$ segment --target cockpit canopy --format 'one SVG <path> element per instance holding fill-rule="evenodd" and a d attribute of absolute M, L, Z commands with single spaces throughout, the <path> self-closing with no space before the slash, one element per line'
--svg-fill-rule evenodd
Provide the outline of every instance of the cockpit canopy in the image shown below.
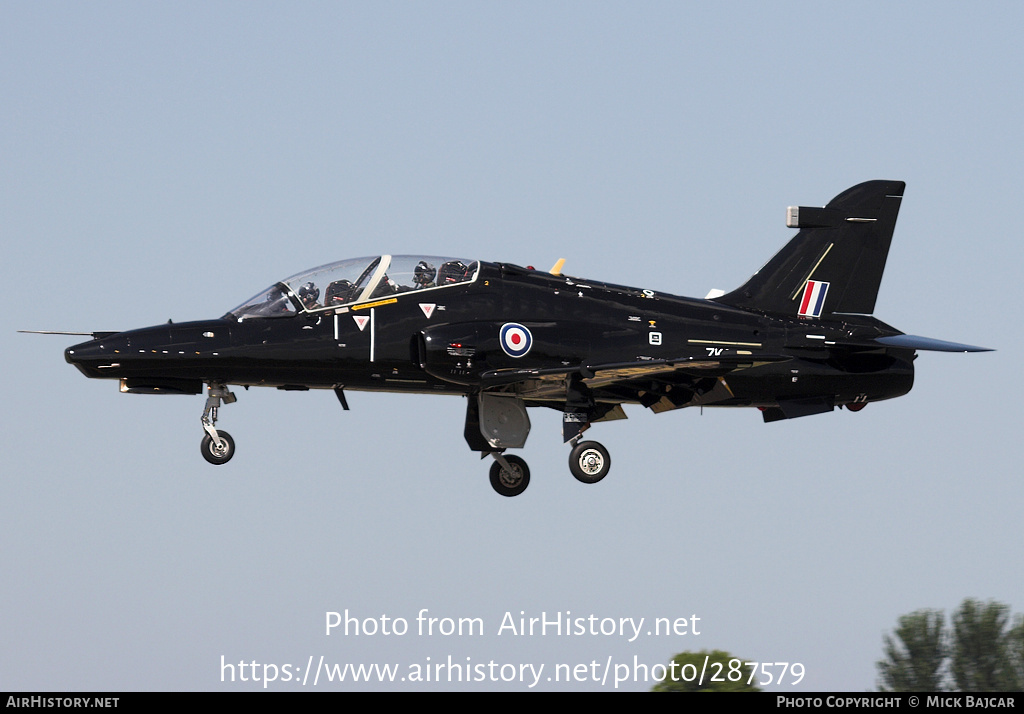
<path fill-rule="evenodd" d="M 230 311 L 225 317 L 241 321 L 246 319 L 288 317 L 304 312 L 328 311 L 344 305 L 372 300 L 407 292 L 438 289 L 475 280 L 479 271 L 479 262 L 449 257 L 427 256 L 396 256 L 384 255 L 345 260 L 325 265 L 297 274 L 277 283 Z"/>

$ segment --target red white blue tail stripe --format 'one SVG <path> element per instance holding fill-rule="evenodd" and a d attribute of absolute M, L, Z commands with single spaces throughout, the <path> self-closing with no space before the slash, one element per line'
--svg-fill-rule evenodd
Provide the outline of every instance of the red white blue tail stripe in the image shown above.
<path fill-rule="evenodd" d="M 821 316 L 826 297 L 830 283 L 812 280 L 808 280 L 804 290 L 797 316 L 817 318 Z"/>

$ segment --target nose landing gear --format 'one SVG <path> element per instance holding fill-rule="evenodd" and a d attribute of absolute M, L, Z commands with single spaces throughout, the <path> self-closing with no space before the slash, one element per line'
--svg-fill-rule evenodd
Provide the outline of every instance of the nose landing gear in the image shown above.
<path fill-rule="evenodd" d="M 218 465 L 225 463 L 230 460 L 234 453 L 235 448 L 233 439 L 229 433 L 222 430 L 218 430 L 219 441 L 215 441 L 209 434 L 204 435 L 201 444 L 201 451 L 204 458 L 211 464 Z"/>
<path fill-rule="evenodd" d="M 236 397 L 223 384 L 211 382 L 208 387 L 208 396 L 201 420 L 205 434 L 201 443 L 201 452 L 205 460 L 214 465 L 219 465 L 228 462 L 234 454 L 235 448 L 233 438 L 225 431 L 215 429 L 217 419 L 218 409 L 221 403 L 228 404 L 236 402 Z"/>

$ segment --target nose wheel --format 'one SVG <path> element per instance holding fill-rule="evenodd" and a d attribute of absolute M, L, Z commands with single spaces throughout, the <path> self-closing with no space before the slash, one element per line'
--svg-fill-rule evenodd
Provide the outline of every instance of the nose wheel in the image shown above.
<path fill-rule="evenodd" d="M 216 429 L 215 425 L 217 420 L 218 410 L 221 403 L 228 404 L 235 402 L 237 398 L 222 384 L 211 382 L 208 387 L 208 396 L 205 408 L 201 420 L 205 434 L 201 443 L 201 452 L 205 460 L 214 465 L 219 465 L 228 462 L 234 454 L 235 448 L 233 438 L 225 431 Z"/>
<path fill-rule="evenodd" d="M 214 440 L 209 434 L 204 435 L 201 445 L 201 451 L 205 460 L 212 464 L 217 465 L 225 463 L 231 459 L 234 453 L 235 447 L 233 439 L 229 433 L 222 430 L 218 430 L 219 442 Z"/>
<path fill-rule="evenodd" d="M 571 451 L 569 459 L 569 467 L 572 474 L 578 481 L 589 484 L 597 483 L 609 473 L 611 461 L 608 450 L 597 441 L 585 441 L 576 444 Z"/>

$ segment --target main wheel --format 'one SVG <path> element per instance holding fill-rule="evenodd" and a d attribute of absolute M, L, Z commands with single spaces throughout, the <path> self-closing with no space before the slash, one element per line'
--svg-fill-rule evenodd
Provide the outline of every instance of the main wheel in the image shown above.
<path fill-rule="evenodd" d="M 596 483 L 604 478 L 610 470 L 610 455 L 606 448 L 596 441 L 586 441 L 578 444 L 572 449 L 569 459 L 569 466 L 573 476 L 581 482 L 591 484 Z"/>
<path fill-rule="evenodd" d="M 224 443 L 219 446 L 215 443 L 209 434 L 204 435 L 201 445 L 201 451 L 204 458 L 210 463 L 216 465 L 224 464 L 230 460 L 234 454 L 235 448 L 234 442 L 231 436 L 226 431 L 219 430 L 218 433 Z"/>
<path fill-rule="evenodd" d="M 504 458 L 511 468 L 511 470 L 503 468 L 500 462 L 494 461 L 490 470 L 490 481 L 493 488 L 498 494 L 508 497 L 516 496 L 525 491 L 530 481 L 530 473 L 526 462 L 521 458 L 509 455 Z"/>

